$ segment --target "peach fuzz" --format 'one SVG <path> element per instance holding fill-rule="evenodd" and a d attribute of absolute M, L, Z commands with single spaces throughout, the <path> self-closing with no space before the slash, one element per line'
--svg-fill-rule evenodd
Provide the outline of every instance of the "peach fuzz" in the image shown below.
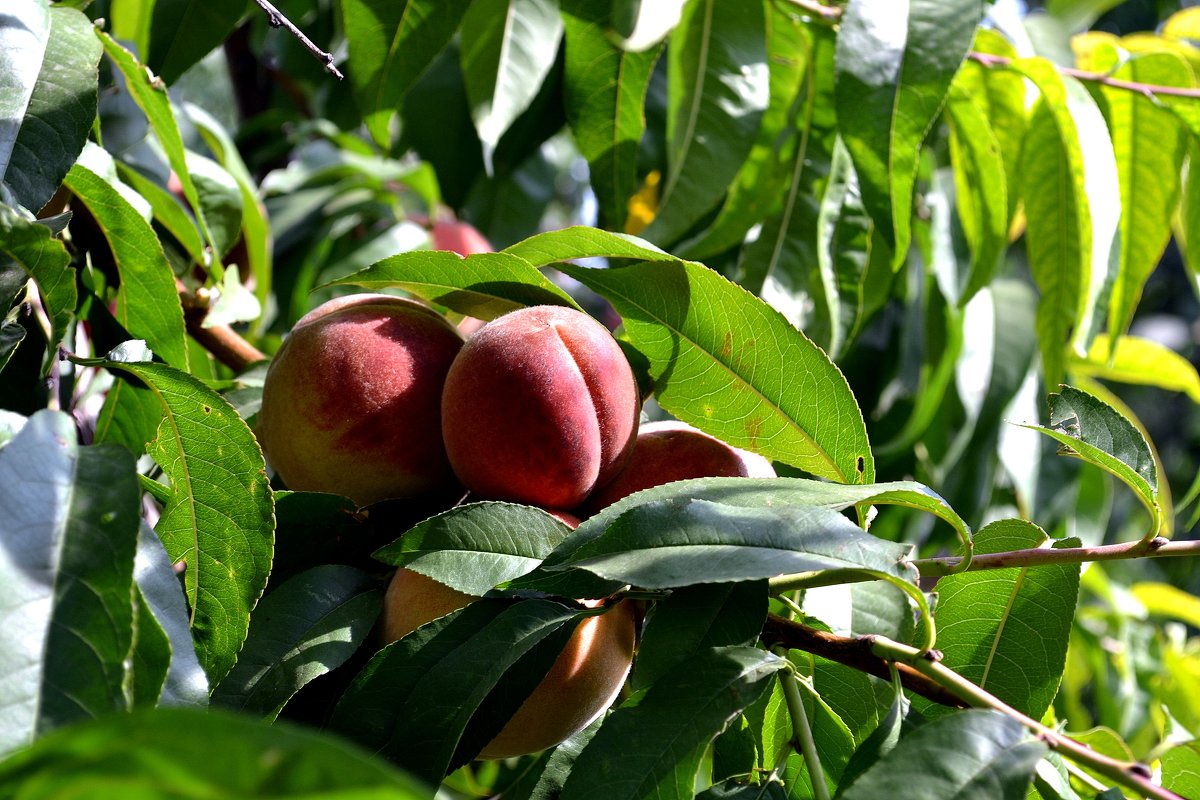
<path fill-rule="evenodd" d="M 484 326 L 467 341 L 448 374 L 442 400 L 443 432 L 450 461 L 460 480 L 479 498 L 521 502 L 545 508 L 570 509 L 580 504 L 588 494 L 617 475 L 632 446 L 640 403 L 634 375 L 620 348 L 606 328 L 582 312 L 560 306 L 538 306 L 511 312 Z"/>
<path fill-rule="evenodd" d="M 333 299 L 315 309 L 298 321 L 274 358 L 266 376 L 256 433 L 268 460 L 290 489 L 343 494 L 361 506 L 390 498 L 409 498 L 425 495 L 456 499 L 462 494 L 446 456 L 440 432 L 441 391 L 447 371 L 462 345 L 462 336 L 436 311 L 418 302 L 388 295 L 364 294 Z"/>
<path fill-rule="evenodd" d="M 581 730 L 613 703 L 631 666 L 635 641 L 635 604 L 625 600 L 603 614 L 582 620 L 549 671 L 496 737 L 483 748 L 478 758 L 499 759 L 540 751 L 554 746 Z M 458 591 L 412 570 L 401 568 L 395 573 L 386 592 L 380 624 L 385 643 L 396 641 L 422 625 L 468 604 L 478 598 Z M 589 601 L 584 604 L 594 607 L 603 601 Z"/>

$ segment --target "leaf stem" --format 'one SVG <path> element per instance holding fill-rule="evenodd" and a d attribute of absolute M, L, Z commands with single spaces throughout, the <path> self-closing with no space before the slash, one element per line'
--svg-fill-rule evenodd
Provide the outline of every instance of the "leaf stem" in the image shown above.
<path fill-rule="evenodd" d="M 942 664 L 938 651 L 925 652 L 880 636 L 863 637 L 874 656 L 907 665 L 939 684 L 970 706 L 995 710 L 1017 720 L 1049 747 L 1062 755 L 1123 786 L 1153 800 L 1184 800 L 1180 796 L 1151 782 L 1151 770 L 1145 764 L 1117 760 L 1099 753 L 1027 716 Z"/>
<path fill-rule="evenodd" d="M 1055 68 L 1062 74 L 1082 81 L 1098 83 L 1109 87 L 1131 91 L 1142 95 L 1153 101 L 1158 96 L 1170 96 L 1190 98 L 1200 98 L 1200 89 L 1188 87 L 1181 87 L 1143 83 L 1113 78 L 1110 74 L 1059 66 Z M 988 68 L 1009 68 L 1013 61 L 1007 57 L 973 51 L 967 55 L 969 59 Z"/>
<path fill-rule="evenodd" d="M 793 727 L 793 736 L 807 766 L 815 800 L 831 800 L 812 730 L 799 689 L 798 678 L 791 668 L 779 672 L 779 679 Z M 787 655 L 785 647 L 776 647 L 776 654 L 786 659 Z"/>
<path fill-rule="evenodd" d="M 321 49 L 314 43 L 293 23 L 274 6 L 266 0 L 255 0 L 256 4 L 267 14 L 269 24 L 273 27 L 282 27 L 289 31 L 316 59 L 322 62 L 326 71 L 341 81 L 345 77 L 333 63 L 334 57 L 329 53 Z"/>

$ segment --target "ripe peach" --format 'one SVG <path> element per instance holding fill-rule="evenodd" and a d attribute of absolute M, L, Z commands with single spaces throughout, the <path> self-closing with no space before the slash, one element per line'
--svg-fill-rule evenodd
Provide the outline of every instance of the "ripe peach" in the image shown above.
<path fill-rule="evenodd" d="M 500 759 L 540 751 L 554 746 L 585 727 L 614 701 L 630 668 L 635 642 L 635 608 L 632 602 L 624 601 L 602 615 L 585 619 L 580 623 L 550 670 L 496 737 L 483 748 L 479 758 Z M 385 643 L 395 641 L 425 623 L 463 607 L 478 598 L 460 592 L 414 571 L 401 568 L 394 574 L 386 593 L 381 621 Z"/>
<path fill-rule="evenodd" d="M 300 319 L 276 355 L 265 378 L 257 435 L 270 463 L 291 489 L 343 494 L 362 506 L 388 498 L 410 498 L 420 495 L 455 495 L 461 492 L 449 464 L 441 437 L 440 398 L 445 376 L 462 343 L 462 336 L 438 313 L 417 301 L 385 295 L 363 294 L 330 300 Z"/>
<path fill-rule="evenodd" d="M 494 249 L 486 237 L 470 224 L 440 216 L 430 227 L 431 242 L 433 249 L 450 251 L 464 256 L 476 253 L 493 252 Z"/>
<path fill-rule="evenodd" d="M 537 306 L 508 313 L 480 329 L 464 346 L 448 373 L 442 401 L 443 432 L 450 461 L 460 480 L 478 497 L 527 503 L 546 508 L 573 508 L 593 490 L 611 480 L 623 465 L 634 439 L 640 400 L 632 371 L 616 341 L 600 323 L 579 311 L 559 306 Z"/>
<path fill-rule="evenodd" d="M 635 492 L 678 480 L 706 477 L 776 477 L 769 461 L 760 455 L 733 447 L 682 422 L 664 421 L 641 425 L 631 455 L 623 470 L 609 483 L 599 489 L 589 497 L 584 507 L 588 514 L 594 513 Z"/>

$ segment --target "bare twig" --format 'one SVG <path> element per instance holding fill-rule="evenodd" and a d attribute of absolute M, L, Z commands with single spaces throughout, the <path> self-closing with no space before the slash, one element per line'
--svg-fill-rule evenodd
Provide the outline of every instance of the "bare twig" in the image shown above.
<path fill-rule="evenodd" d="M 282 27 L 286 29 L 317 59 L 322 62 L 326 71 L 341 81 L 345 77 L 333 63 L 333 55 L 320 48 L 314 43 L 293 23 L 274 6 L 266 0 L 255 0 L 258 6 L 267 14 L 269 23 L 273 27 Z"/>
<path fill-rule="evenodd" d="M 254 363 L 269 358 L 266 354 L 260 351 L 227 325 L 216 325 L 206 328 L 203 323 L 208 312 L 207 305 L 181 283 L 176 282 L 184 312 L 185 325 L 188 333 L 219 361 L 239 374 Z"/>

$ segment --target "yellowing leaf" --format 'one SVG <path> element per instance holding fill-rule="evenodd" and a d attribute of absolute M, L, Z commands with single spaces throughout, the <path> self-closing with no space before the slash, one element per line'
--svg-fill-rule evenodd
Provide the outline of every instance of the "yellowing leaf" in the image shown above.
<path fill-rule="evenodd" d="M 1170 349 L 1154 341 L 1132 336 L 1123 336 L 1118 340 L 1111 362 L 1109 358 L 1109 336 L 1101 333 L 1092 345 L 1086 358 L 1072 358 L 1071 369 L 1075 374 L 1132 384 L 1153 386 L 1171 391 L 1183 392 L 1200 404 L 1200 374 L 1187 359 Z"/>

